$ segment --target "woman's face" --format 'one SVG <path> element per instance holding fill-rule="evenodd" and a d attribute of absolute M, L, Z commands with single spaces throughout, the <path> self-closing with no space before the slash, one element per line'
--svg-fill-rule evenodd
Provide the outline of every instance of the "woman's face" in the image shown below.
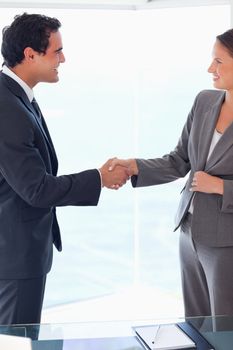
<path fill-rule="evenodd" d="M 229 91 L 233 91 L 233 58 L 229 53 L 226 47 L 221 44 L 219 40 L 216 40 L 216 41 L 213 48 L 213 54 L 212 52 L 213 59 L 211 64 L 208 69 L 208 72 L 212 74 L 213 78 L 213 84 L 215 88 Z"/>

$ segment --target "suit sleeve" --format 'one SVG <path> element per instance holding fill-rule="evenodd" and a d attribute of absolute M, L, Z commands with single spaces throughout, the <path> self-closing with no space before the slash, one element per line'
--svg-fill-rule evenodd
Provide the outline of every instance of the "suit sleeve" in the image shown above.
<path fill-rule="evenodd" d="M 48 151 L 46 153 L 46 142 L 43 140 L 36 124 L 26 107 L 24 108 L 16 101 L 12 107 L 12 100 L 2 102 L 0 117 L 0 183 L 6 181 L 10 188 L 29 204 L 36 207 L 45 207 L 75 205 L 97 205 L 101 190 L 101 182 L 99 173 L 97 169 L 92 169 L 81 172 L 68 175 L 56 176 L 52 174 L 51 166 Z"/>
<path fill-rule="evenodd" d="M 189 114 L 186 122 L 184 126 L 180 137 L 177 145 L 173 151 L 167 154 L 160 158 L 150 159 L 136 159 L 139 171 L 138 176 L 134 176 L 131 178 L 132 186 L 134 187 L 138 187 L 156 185 L 171 182 L 179 178 L 183 177 L 190 171 L 191 167 L 189 159 L 189 137 L 198 96 L 195 100 L 192 108 Z"/>

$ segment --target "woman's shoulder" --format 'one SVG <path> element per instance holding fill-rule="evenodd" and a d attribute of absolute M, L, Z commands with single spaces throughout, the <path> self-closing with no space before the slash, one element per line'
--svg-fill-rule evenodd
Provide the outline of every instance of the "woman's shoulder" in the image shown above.
<path fill-rule="evenodd" d="M 203 90 L 199 92 L 195 99 L 194 106 L 196 108 L 207 109 L 211 107 L 216 104 L 222 103 L 223 100 L 225 95 L 225 91 L 223 90 L 218 90 L 210 89 L 208 90 Z"/>
<path fill-rule="evenodd" d="M 217 100 L 215 99 L 221 98 L 225 95 L 225 91 L 223 90 L 205 89 L 207 90 L 203 90 L 198 93 L 197 98 L 198 99 L 208 99 L 206 98 L 213 100 Z"/>

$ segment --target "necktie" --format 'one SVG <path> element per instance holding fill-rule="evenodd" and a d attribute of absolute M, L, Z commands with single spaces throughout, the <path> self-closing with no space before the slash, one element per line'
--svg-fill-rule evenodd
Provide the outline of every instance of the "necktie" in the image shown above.
<path fill-rule="evenodd" d="M 39 106 L 36 100 L 35 99 L 34 97 L 32 101 L 31 102 L 31 103 L 33 107 L 40 122 L 41 124 L 42 114 L 40 110 Z"/>
<path fill-rule="evenodd" d="M 52 141 L 46 124 L 41 111 L 37 102 L 34 97 L 33 100 L 32 99 L 31 104 L 36 114 L 37 121 L 43 133 L 47 140 L 47 142 L 49 146 L 50 155 L 53 160 L 54 168 L 55 169 L 54 172 L 55 174 L 57 171 L 57 160 L 56 155 Z"/>

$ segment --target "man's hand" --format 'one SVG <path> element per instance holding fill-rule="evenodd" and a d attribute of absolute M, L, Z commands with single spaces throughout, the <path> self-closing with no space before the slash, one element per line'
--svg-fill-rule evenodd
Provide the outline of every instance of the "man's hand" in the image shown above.
<path fill-rule="evenodd" d="M 121 166 L 126 168 L 128 172 L 129 176 L 138 175 L 139 170 L 135 159 L 123 159 L 113 158 L 110 165 L 109 170 L 109 171 L 113 171 L 117 166 Z"/>
<path fill-rule="evenodd" d="M 102 178 L 102 185 L 105 187 L 112 189 L 118 189 L 126 183 L 130 176 L 127 167 L 122 166 L 115 164 L 114 163 L 114 168 L 110 172 L 109 169 L 111 166 L 114 159 L 113 157 L 113 159 L 109 159 L 99 170 L 101 174 Z"/>

